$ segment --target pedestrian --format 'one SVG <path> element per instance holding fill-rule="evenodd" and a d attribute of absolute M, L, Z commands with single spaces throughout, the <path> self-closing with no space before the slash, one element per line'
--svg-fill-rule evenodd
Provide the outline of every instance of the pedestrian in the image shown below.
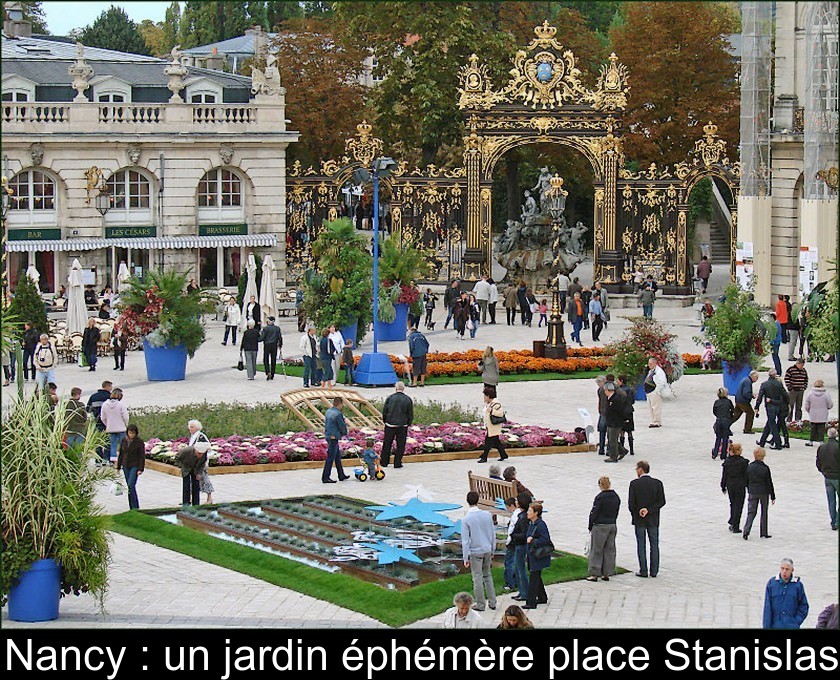
<path fill-rule="evenodd" d="M 518 298 L 517 291 L 517 287 L 513 285 L 510 285 L 505 289 L 503 305 L 506 311 L 506 322 L 508 326 L 515 325 L 516 321 L 517 304 Z"/>
<path fill-rule="evenodd" d="M 481 612 L 488 605 L 492 610 L 496 610 L 496 596 L 491 569 L 493 556 L 496 546 L 496 533 L 492 515 L 488 511 L 478 508 L 479 494 L 471 490 L 466 497 L 468 509 L 461 521 L 461 539 L 463 563 L 471 572 L 476 602 L 472 609 Z"/>
<path fill-rule="evenodd" d="M 342 333 L 334 324 L 330 324 L 329 329 L 330 333 L 329 337 L 332 342 L 335 349 L 335 354 L 333 358 L 333 382 L 337 380 L 338 373 L 340 366 L 341 354 L 345 344 L 345 339 Z"/>
<path fill-rule="evenodd" d="M 259 347 L 260 335 L 260 331 L 256 329 L 254 320 L 250 318 L 247 322 L 247 327 L 242 335 L 240 349 L 243 356 L 248 380 L 254 380 L 257 368 L 257 356 Z"/>
<path fill-rule="evenodd" d="M 568 319 L 573 328 L 571 335 L 571 340 L 578 343 L 582 348 L 583 344 L 580 337 L 580 333 L 586 313 L 581 296 L 580 292 L 576 291 L 572 297 L 568 305 Z"/>
<path fill-rule="evenodd" d="M 115 328 L 111 338 L 111 345 L 113 349 L 114 360 L 115 362 L 114 370 L 119 370 L 124 371 L 126 354 L 128 346 L 128 341 L 126 336 L 121 327 L 117 326 Z"/>
<path fill-rule="evenodd" d="M 788 341 L 788 337 L 786 332 L 786 328 L 789 320 L 789 309 L 783 294 L 778 294 L 775 309 L 775 319 L 780 326 L 781 331 L 779 341 L 787 343 Z M 778 369 L 780 374 L 782 370 Z"/>
<path fill-rule="evenodd" d="M 715 418 L 713 429 L 716 436 L 715 443 L 712 450 L 712 460 L 720 456 L 721 461 L 725 460 L 729 447 L 729 442 L 732 435 L 731 426 L 735 416 L 735 409 L 728 396 L 728 390 L 724 387 L 720 387 L 717 392 L 717 400 L 714 402 L 712 411 Z"/>
<path fill-rule="evenodd" d="M 458 334 L 460 339 L 464 341 L 464 335 L 470 320 L 470 302 L 466 293 L 461 293 L 460 297 L 455 305 L 454 314 L 454 323 L 455 329 Z"/>
<path fill-rule="evenodd" d="M 459 592 L 454 596 L 453 601 L 454 606 L 444 612 L 443 617 L 443 629 L 474 629 L 482 627 L 483 621 L 480 615 L 473 608 L 474 600 L 471 594 L 466 592 Z"/>
<path fill-rule="evenodd" d="M 492 386 L 485 386 L 483 391 L 484 403 L 484 409 L 483 420 L 486 433 L 482 453 L 477 462 L 486 464 L 490 449 L 495 447 L 499 453 L 499 461 L 505 460 L 509 457 L 501 441 L 502 425 L 506 420 L 504 409 L 496 397 L 496 389 Z"/>
<path fill-rule="evenodd" d="M 9 386 L 11 379 L 11 350 L 7 350 L 2 352 L 2 366 L 3 370 L 4 378 L 3 386 Z M 4 341 L 6 340 L 4 337 Z"/>
<path fill-rule="evenodd" d="M 315 327 L 311 325 L 301 337 L 299 345 L 304 364 L 303 379 L 303 387 L 307 388 L 311 386 L 316 386 L 320 384 L 317 378 L 318 344 Z"/>
<path fill-rule="evenodd" d="M 470 338 L 474 339 L 480 324 L 480 318 L 481 310 L 474 295 L 469 295 L 469 318 L 467 322 L 467 328 L 470 333 Z"/>
<path fill-rule="evenodd" d="M 58 354 L 54 344 L 46 333 L 41 333 L 38 344 L 35 347 L 33 357 L 35 368 L 36 391 L 44 391 L 48 382 L 55 382 L 55 369 L 58 359 Z"/>
<path fill-rule="evenodd" d="M 707 341 L 705 344 L 703 351 L 701 355 L 701 370 L 711 370 L 711 366 L 714 358 L 715 353 L 711 343 Z"/>
<path fill-rule="evenodd" d="M 92 372 L 96 370 L 97 359 L 99 342 L 101 338 L 101 334 L 99 329 L 96 325 L 96 319 L 92 317 L 88 319 L 87 325 L 84 331 L 82 341 L 82 352 L 86 360 L 89 367 L 89 371 Z"/>
<path fill-rule="evenodd" d="M 590 542 L 587 581 L 595 582 L 600 578 L 604 581 L 609 581 L 611 575 L 615 574 L 616 552 L 617 519 L 621 502 L 617 493 L 611 489 L 611 483 L 609 477 L 601 476 L 598 481 L 600 491 L 594 500 L 589 519 Z"/>
<path fill-rule="evenodd" d="M 501 466 L 497 465 L 498 464 L 494 464 L 489 467 L 488 471 L 488 475 L 490 479 L 495 479 L 503 482 L 503 478 L 501 475 Z"/>
<path fill-rule="evenodd" d="M 82 389 L 78 387 L 72 387 L 70 394 L 70 398 L 67 403 L 65 408 L 66 414 L 66 436 L 65 440 L 68 447 L 72 447 L 83 444 L 86 436 L 88 423 L 88 415 L 85 406 L 80 399 L 82 393 Z"/>
<path fill-rule="evenodd" d="M 407 315 L 406 324 L 406 328 L 416 327 L 419 323 L 420 316 L 414 312 L 415 305 L 410 303 Z M 412 279 L 409 283 L 409 294 L 412 299 L 416 300 L 420 298 L 421 294 L 415 281 Z"/>
<path fill-rule="evenodd" d="M 519 510 L 518 516 L 510 535 L 510 544 L 514 549 L 514 569 L 518 594 L 511 599 L 525 602 L 529 587 L 526 555 L 527 551 L 527 531 L 529 523 L 527 511 L 532 499 L 530 493 L 518 493 L 516 497 L 517 506 Z"/>
<path fill-rule="evenodd" d="M 355 358 L 353 352 L 353 347 L 354 343 L 352 339 L 348 338 L 345 343 L 341 353 L 341 362 L 344 367 L 344 385 L 352 386 L 354 382 L 353 378 L 355 365 Z"/>
<path fill-rule="evenodd" d="M 783 558 L 780 564 L 779 574 L 769 580 L 766 586 L 763 617 L 763 629 L 799 629 L 808 615 L 809 606 L 803 585 L 799 577 L 794 576 L 794 564 L 790 558 Z"/>
<path fill-rule="evenodd" d="M 538 310 L 539 314 L 539 318 L 538 327 L 542 327 L 544 322 L 547 327 L 548 323 L 548 316 L 547 318 L 548 308 L 546 299 L 542 299 L 539 303 Z"/>
<path fill-rule="evenodd" d="M 120 444 L 116 465 L 117 471 L 122 470 L 125 478 L 128 494 L 129 509 L 140 509 L 136 488 L 139 475 L 143 474 L 145 467 L 145 442 L 138 437 L 139 433 L 137 425 L 132 423 L 127 426 L 126 437 Z"/>
<path fill-rule="evenodd" d="M 766 416 L 766 423 L 760 439 L 756 442 L 759 447 L 763 447 L 770 437 L 770 449 L 781 450 L 782 444 L 778 424 L 778 417 L 783 405 L 784 393 L 784 388 L 782 384 L 777 378 L 778 373 L 772 369 L 768 373 L 768 380 L 761 384 L 755 405 L 755 415 L 759 415 L 760 407 L 764 404 Z"/>
<path fill-rule="evenodd" d="M 583 287 L 579 281 L 579 277 L 574 277 L 571 283 L 567 286 L 567 298 L 570 300 L 574 298 L 574 293 L 582 293 Z"/>
<path fill-rule="evenodd" d="M 490 286 L 487 275 L 482 275 L 481 279 L 474 284 L 473 291 L 473 295 L 478 306 L 480 315 L 480 320 L 481 324 L 486 324 L 490 293 Z"/>
<path fill-rule="evenodd" d="M 534 317 L 538 312 L 539 305 L 538 304 L 535 296 L 532 290 L 529 287 L 526 291 L 526 298 L 528 306 L 528 320 L 527 324 L 530 328 Z"/>
<path fill-rule="evenodd" d="M 530 313 L 530 305 L 527 299 L 527 286 L 524 280 L 520 280 L 516 291 L 517 297 L 517 304 L 520 310 L 521 322 L 522 326 L 528 324 Z"/>
<path fill-rule="evenodd" d="M 702 281 L 702 294 L 706 294 L 708 286 L 708 282 L 712 269 L 712 265 L 707 255 L 703 255 L 696 268 L 696 276 Z"/>
<path fill-rule="evenodd" d="M 425 386 L 425 382 L 428 371 L 427 366 L 427 357 L 429 350 L 429 343 L 427 339 L 416 327 L 412 327 L 408 339 L 409 353 L 412 363 L 412 387 Z"/>
<path fill-rule="evenodd" d="M 777 425 L 782 441 L 782 448 L 790 448 L 789 435 L 788 427 L 787 426 L 789 414 L 791 411 L 791 405 L 790 396 L 786 389 L 782 385 L 782 402 L 777 417 Z"/>
<path fill-rule="evenodd" d="M 706 324 L 710 318 L 714 315 L 714 308 L 710 300 L 707 297 L 704 301 L 701 311 L 701 332 L 705 331 Z"/>
<path fill-rule="evenodd" d="M 759 379 L 759 374 L 757 370 L 752 370 L 749 375 L 742 379 L 737 390 L 735 397 L 735 416 L 732 422 L 733 424 L 739 420 L 742 414 L 746 417 L 743 432 L 745 434 L 753 434 L 753 423 L 755 415 L 755 409 L 752 404 L 753 398 L 753 384 Z"/>
<path fill-rule="evenodd" d="M 228 305 L 225 309 L 223 316 L 223 320 L 225 325 L 224 337 L 221 345 L 227 345 L 229 334 L 231 335 L 231 344 L 235 346 L 236 342 L 237 330 L 241 320 L 241 314 L 239 308 L 236 303 L 236 299 L 231 295 L 228 299 Z"/>
<path fill-rule="evenodd" d="M 816 629 L 825 630 L 835 630 L 840 629 L 840 605 L 834 603 L 829 605 L 819 614 Z"/>
<path fill-rule="evenodd" d="M 528 503 L 534 499 L 533 495 L 528 488 L 517 479 L 516 470 L 515 466 L 509 466 L 503 470 L 503 477 L 505 481 L 514 482 L 517 495 L 524 493 L 528 495 Z"/>
<path fill-rule="evenodd" d="M 816 457 L 816 466 L 819 472 L 823 475 L 824 479 L 831 525 L 831 529 L 836 531 L 838 526 L 837 517 L 837 503 L 840 490 L 838 479 L 840 472 L 840 444 L 838 444 L 838 430 L 833 427 L 828 430 L 828 440 L 819 446 Z"/>
<path fill-rule="evenodd" d="M 645 283 L 639 295 L 639 301 L 643 311 L 643 316 L 646 318 L 653 318 L 653 309 L 655 301 L 655 292 L 649 283 Z"/>
<path fill-rule="evenodd" d="M 644 273 L 640 266 L 636 265 L 633 274 L 634 294 L 638 294 L 641 290 L 643 285 L 644 279 Z"/>
<path fill-rule="evenodd" d="M 110 443 L 110 453 L 109 457 L 111 464 L 116 462 L 120 443 L 125 438 L 127 427 L 129 423 L 129 415 L 126 406 L 122 401 L 124 392 L 118 388 L 113 388 L 110 393 L 109 399 L 102 404 L 100 415 L 101 420 L 105 427 L 105 432 L 109 435 Z"/>
<path fill-rule="evenodd" d="M 487 346 L 484 351 L 482 357 L 478 363 L 478 369 L 481 373 L 482 381 L 485 387 L 492 387 L 496 392 L 500 379 L 499 361 L 494 352 L 493 347 Z"/>
<path fill-rule="evenodd" d="M 829 412 L 834 406 L 831 395 L 825 389 L 823 379 L 818 379 L 814 381 L 813 387 L 806 397 L 804 406 L 806 411 L 809 415 L 810 427 L 809 440 L 805 446 L 813 446 L 815 442 L 822 444 L 824 439 Z"/>
<path fill-rule="evenodd" d="M 775 314 L 771 314 L 772 321 L 775 328 L 775 332 L 770 341 L 771 355 L 777 375 L 782 375 L 782 369 L 779 355 L 779 351 L 782 340 L 783 333 L 783 329 Z"/>
<path fill-rule="evenodd" d="M 433 323 L 432 319 L 438 296 L 433 293 L 431 288 L 427 288 L 426 292 L 423 296 L 423 301 L 425 312 L 425 326 L 426 330 L 433 330 Z"/>
<path fill-rule="evenodd" d="M 749 464 L 747 471 L 747 482 L 749 495 L 748 502 L 748 512 L 742 535 L 744 540 L 748 540 L 752 525 L 758 512 L 759 505 L 761 506 L 760 529 L 760 537 L 769 539 L 768 514 L 769 507 L 768 503 L 775 504 L 775 492 L 770 469 L 764 462 L 766 453 L 764 448 L 759 447 L 754 450 L 754 461 Z"/>
<path fill-rule="evenodd" d="M 191 278 L 186 288 L 186 290 L 188 293 L 199 290 L 199 286 L 195 278 Z"/>
<path fill-rule="evenodd" d="M 596 428 L 599 436 L 598 448 L 597 451 L 598 455 L 606 455 L 607 448 L 606 443 L 607 432 L 606 429 L 606 413 L 608 402 L 604 387 L 607 381 L 606 376 L 597 376 L 595 380 L 597 388 L 596 393 L 598 404 L 598 419 Z"/>
<path fill-rule="evenodd" d="M 403 468 L 402 459 L 404 454 L 408 428 L 413 424 L 413 400 L 404 393 L 405 386 L 402 381 L 396 381 L 395 386 L 395 392 L 386 399 L 383 407 L 382 416 L 384 424 L 384 433 L 381 458 L 382 458 L 382 467 L 387 467 L 390 463 L 391 448 L 395 438 L 397 447 L 394 459 L 394 468 Z"/>
<path fill-rule="evenodd" d="M 635 391 L 632 385 L 628 384 L 626 375 L 621 375 L 617 377 L 618 387 L 623 393 L 624 399 L 624 420 L 620 440 L 620 444 L 623 449 L 624 445 L 624 436 L 627 435 L 627 447 L 631 456 L 635 455 L 634 452 L 634 413 Z"/>
<path fill-rule="evenodd" d="M 628 508 L 630 510 L 635 531 L 639 569 L 635 576 L 656 578 L 660 567 L 659 536 L 660 514 L 661 509 L 666 503 L 663 483 L 649 475 L 650 466 L 647 461 L 641 460 L 636 463 L 636 478 L 629 483 Z M 648 562 L 646 540 L 650 541 L 650 565 Z"/>
<path fill-rule="evenodd" d="M 651 356 L 648 360 L 648 371 L 644 383 L 644 390 L 647 396 L 651 419 L 650 428 L 656 428 L 661 427 L 662 423 L 661 411 L 662 407 L 663 394 L 667 387 L 667 378 L 663 370 L 659 365 L 657 358 Z"/>
<path fill-rule="evenodd" d="M 655 295 L 658 290 L 658 285 L 654 279 L 653 274 L 648 274 L 644 282 L 643 286 L 645 285 L 649 286 L 651 290 Z"/>
<path fill-rule="evenodd" d="M 788 361 L 795 361 L 797 346 L 800 345 L 800 318 L 801 312 L 797 314 L 793 314 L 792 308 L 789 314 L 789 320 L 787 326 L 787 330 L 789 339 L 788 344 Z M 786 303 L 789 303 L 789 296 L 786 296 Z M 802 307 L 807 306 L 803 302 Z"/>
<path fill-rule="evenodd" d="M 599 296 L 602 310 L 601 317 L 603 324 L 603 328 L 607 328 L 610 317 L 609 308 L 609 297 L 607 289 L 603 286 L 601 282 L 597 281 L 595 284 L 595 291 L 593 291 L 593 298 L 596 291 Z"/>
<path fill-rule="evenodd" d="M 180 447 L 175 457 L 175 461 L 181 469 L 182 481 L 182 505 L 200 506 L 201 480 L 205 475 L 208 465 L 208 458 L 207 454 L 210 448 L 209 440 L 202 430 L 202 424 L 197 420 L 193 419 L 188 422 L 188 429 L 190 433 L 190 438 L 187 445 Z"/>
<path fill-rule="evenodd" d="M 48 396 L 50 408 L 51 412 L 54 412 L 59 400 L 57 393 L 57 386 L 55 382 L 50 382 L 47 384 L 48 390 Z"/>
<path fill-rule="evenodd" d="M 255 324 L 255 328 L 259 330 L 261 329 L 261 309 L 259 304 L 256 300 L 256 296 L 251 295 L 249 301 L 246 303 L 244 311 L 245 321 L 253 320 Z"/>
<path fill-rule="evenodd" d="M 454 279 L 446 290 L 444 296 L 444 305 L 447 310 L 447 315 L 444 326 L 445 330 L 455 314 L 457 304 L 461 298 L 460 283 L 459 279 Z M 453 327 L 456 327 L 456 322 L 453 322 Z"/>
<path fill-rule="evenodd" d="M 111 313 L 111 308 L 109 300 L 104 300 L 100 306 L 97 314 L 97 318 L 104 320 L 110 319 L 112 314 Z"/>
<path fill-rule="evenodd" d="M 546 604 L 548 600 L 542 577 L 542 571 L 549 568 L 554 548 L 547 526 L 542 518 L 543 508 L 542 503 L 532 502 L 528 508 L 527 515 L 529 522 L 526 541 L 527 545 L 526 554 L 529 572 L 529 585 L 525 609 L 536 609 L 539 604 Z"/>
<path fill-rule="evenodd" d="M 588 308 L 592 333 L 592 338 L 593 342 L 597 342 L 600 338 L 600 334 L 603 328 L 604 323 L 603 316 L 603 310 L 600 299 L 600 294 L 596 292 L 593 296 Z"/>
<path fill-rule="evenodd" d="M 522 511 L 519 507 L 515 497 L 511 497 L 505 500 L 505 507 L 509 515 L 506 531 L 504 569 L 503 573 L 504 587 L 504 592 L 509 592 L 517 589 L 517 579 L 515 561 L 516 545 L 511 542 L 511 537 L 517 521 Z M 498 469 L 497 466 L 491 466 L 491 479 L 494 467 Z"/>
<path fill-rule="evenodd" d="M 333 359 L 336 353 L 336 349 L 330 337 L 330 332 L 328 328 L 322 330 L 319 346 L 319 358 L 322 364 L 323 378 L 322 383 L 325 388 L 333 388 L 335 377 L 333 371 Z"/>
<path fill-rule="evenodd" d="M 804 393 L 808 386 L 808 375 L 804 365 L 804 359 L 800 358 L 795 361 L 795 363 L 788 368 L 784 375 L 784 384 L 790 396 L 790 411 L 788 415 L 788 421 L 794 420 L 797 421 L 802 421 L 802 406 Z"/>
<path fill-rule="evenodd" d="M 614 382 L 610 381 L 604 383 L 603 389 L 606 402 L 604 417 L 607 441 L 607 457 L 604 462 L 617 462 L 625 457 L 628 452 L 619 441 L 621 432 L 625 419 L 625 412 L 624 397 L 622 391 L 617 391 Z"/>
<path fill-rule="evenodd" d="M 749 463 L 742 455 L 742 447 L 740 443 L 732 442 L 729 448 L 729 453 L 722 465 L 721 487 L 722 493 L 728 494 L 730 509 L 728 524 L 729 531 L 733 533 L 741 533 L 740 525 L 747 488 L 747 471 Z"/>
<path fill-rule="evenodd" d="M 273 380 L 275 376 L 278 352 L 282 352 L 283 341 L 281 332 L 279 327 L 275 325 L 275 316 L 269 316 L 267 320 L 267 324 L 260 330 L 259 341 L 263 343 L 263 359 L 264 369 L 266 373 L 266 380 Z"/>
<path fill-rule="evenodd" d="M 592 298 L 592 292 L 588 286 L 584 286 L 581 292 L 581 299 L 583 303 L 585 312 L 586 312 L 583 317 L 583 329 L 590 329 L 590 324 L 588 311 Z"/>
<path fill-rule="evenodd" d="M 96 430 L 100 432 L 105 432 L 106 428 L 101 418 L 101 410 L 103 405 L 110 399 L 110 395 L 112 388 L 112 382 L 107 380 L 101 384 L 101 388 L 92 395 L 87 402 L 86 409 L 96 421 Z M 106 464 L 109 460 L 109 452 L 102 446 L 96 448 L 101 464 Z"/>
<path fill-rule="evenodd" d="M 322 483 L 337 483 L 330 476 L 334 464 L 338 477 L 338 481 L 344 481 L 350 477 L 344 473 L 339 446 L 339 439 L 343 437 L 348 438 L 348 429 L 342 412 L 344 400 L 340 397 L 335 397 L 332 402 L 332 406 L 325 412 L 325 428 L 324 435 L 328 445 L 327 455 L 322 473 Z"/>
<path fill-rule="evenodd" d="M 24 380 L 30 380 L 30 375 L 32 380 L 36 380 L 36 371 L 34 359 L 36 348 L 39 342 L 40 335 L 31 321 L 24 322 L 24 332 L 21 342 L 23 349 L 23 362 Z"/>
<path fill-rule="evenodd" d="M 559 302 L 559 309 L 560 315 L 564 315 L 567 302 L 568 287 L 571 282 L 568 276 L 560 272 L 557 276 L 556 282 L 558 290 Z"/>
<path fill-rule="evenodd" d="M 502 629 L 533 630 L 534 626 L 521 607 L 514 605 L 508 606 L 503 615 L 500 623 L 496 629 Z"/>
<path fill-rule="evenodd" d="M 492 278 L 488 278 L 488 282 L 490 286 L 490 291 L 488 301 L 488 311 L 491 325 L 496 325 L 496 309 L 499 298 L 498 286 Z"/>

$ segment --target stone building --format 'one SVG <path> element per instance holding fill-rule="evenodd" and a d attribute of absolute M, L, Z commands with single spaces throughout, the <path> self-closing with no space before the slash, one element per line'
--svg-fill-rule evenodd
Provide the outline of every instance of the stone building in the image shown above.
<path fill-rule="evenodd" d="M 168 60 L 72 45 L 62 38 L 32 37 L 10 6 L 2 40 L 2 167 L 13 193 L 6 217 L 8 274 L 11 288 L 31 263 L 39 269 L 41 288 L 49 293 L 66 281 L 71 261 L 77 257 L 98 288 L 114 282 L 121 261 L 129 264 L 132 275 L 165 266 L 191 271 L 203 286 L 235 286 L 249 252 L 270 253 L 277 264 L 278 287 L 285 285 L 285 205 L 286 149 L 299 135 L 287 129 L 284 91 L 273 59 L 255 79 L 184 65 L 178 51 Z"/>

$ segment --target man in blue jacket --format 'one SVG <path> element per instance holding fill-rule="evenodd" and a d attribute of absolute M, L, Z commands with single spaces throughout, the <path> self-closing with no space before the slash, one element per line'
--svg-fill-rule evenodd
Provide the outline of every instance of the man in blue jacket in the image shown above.
<path fill-rule="evenodd" d="M 343 400 L 340 396 L 333 399 L 333 406 L 325 412 L 325 430 L 324 435 L 328 445 L 327 456 L 322 474 L 322 483 L 335 483 L 335 481 L 330 476 L 334 463 L 340 482 L 350 478 L 344 473 L 339 448 L 339 437 L 347 437 L 348 431 L 344 417 L 341 411 L 343 407 Z"/>
<path fill-rule="evenodd" d="M 427 355 L 429 351 L 429 344 L 427 339 L 416 327 L 412 327 L 411 332 L 408 338 L 409 349 L 409 353 L 412 359 L 412 376 L 413 380 L 412 387 L 418 387 L 418 381 L 420 386 L 425 386 L 425 382 L 427 371 Z"/>
<path fill-rule="evenodd" d="M 739 420 L 742 414 L 745 416 L 744 434 L 753 434 L 753 425 L 755 413 L 755 409 L 752 405 L 753 397 L 753 384 L 758 380 L 759 376 L 758 371 L 753 370 L 739 384 L 735 397 L 735 407 L 736 415 L 732 423 L 733 424 Z"/>
<path fill-rule="evenodd" d="M 770 339 L 771 355 L 777 375 L 782 375 L 782 368 L 779 355 L 779 351 L 783 335 L 783 329 L 775 314 L 770 314 L 775 328 L 775 335 Z"/>
<path fill-rule="evenodd" d="M 781 561 L 779 574 L 769 580 L 766 587 L 763 620 L 763 629 L 799 629 L 806 618 L 809 610 L 809 606 L 803 585 L 798 577 L 793 577 L 794 567 L 793 561 L 788 557 Z"/>

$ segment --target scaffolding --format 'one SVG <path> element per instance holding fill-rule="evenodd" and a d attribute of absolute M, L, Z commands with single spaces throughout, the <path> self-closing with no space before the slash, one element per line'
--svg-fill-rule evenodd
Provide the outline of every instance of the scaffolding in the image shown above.
<path fill-rule="evenodd" d="M 741 2 L 742 32 L 740 130 L 740 147 L 741 177 L 740 192 L 742 196 L 764 196 L 770 194 L 770 130 L 772 43 L 774 2 Z"/>
<path fill-rule="evenodd" d="M 805 16 L 807 43 L 805 122 L 804 129 L 804 186 L 806 199 L 827 199 L 837 195 L 837 188 L 832 189 L 826 180 L 818 178 L 818 173 L 825 173 L 832 168 L 837 169 L 838 165 L 838 5 L 833 2 L 813 2 L 808 4 Z"/>

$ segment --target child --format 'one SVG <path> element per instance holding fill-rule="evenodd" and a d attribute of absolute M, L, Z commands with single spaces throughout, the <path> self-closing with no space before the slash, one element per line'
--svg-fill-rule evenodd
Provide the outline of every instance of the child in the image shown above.
<path fill-rule="evenodd" d="M 732 435 L 730 428 L 735 416 L 735 409 L 733 404 L 728 397 L 728 390 L 724 387 L 720 387 L 717 392 L 718 397 L 713 406 L 713 414 L 716 418 L 713 428 L 716 436 L 716 440 L 712 453 L 712 458 L 715 459 L 719 455 L 722 461 L 726 458 L 729 447 L 729 439 Z"/>
<path fill-rule="evenodd" d="M 363 450 L 362 457 L 363 461 L 367 465 L 370 479 L 376 480 L 376 473 L 379 468 L 380 459 L 380 455 L 376 453 L 374 448 L 375 440 L 372 438 L 367 438 L 365 442 L 365 449 Z"/>
<path fill-rule="evenodd" d="M 704 349 L 701 356 L 701 370 L 710 370 L 714 355 L 714 350 L 710 342 L 706 341 Z"/>
<path fill-rule="evenodd" d="M 354 362 L 353 347 L 354 343 L 352 339 L 346 339 L 342 354 L 342 361 L 345 367 L 344 384 L 347 385 L 353 385 L 353 380 Z"/>
<path fill-rule="evenodd" d="M 644 280 L 644 274 L 642 270 L 637 266 L 633 275 L 634 287 L 634 293 L 637 294 L 639 293 L 642 287 Z"/>
<path fill-rule="evenodd" d="M 426 292 L 423 296 L 424 307 L 426 312 L 425 321 L 425 326 L 427 330 L 432 330 L 433 327 L 432 320 L 433 313 L 436 305 L 437 296 L 433 294 L 431 288 L 427 288 Z"/>
<path fill-rule="evenodd" d="M 542 299 L 539 304 L 538 309 L 540 317 L 539 318 L 538 327 L 542 327 L 544 320 L 547 326 L 547 311 L 548 309 L 546 299 Z"/>

